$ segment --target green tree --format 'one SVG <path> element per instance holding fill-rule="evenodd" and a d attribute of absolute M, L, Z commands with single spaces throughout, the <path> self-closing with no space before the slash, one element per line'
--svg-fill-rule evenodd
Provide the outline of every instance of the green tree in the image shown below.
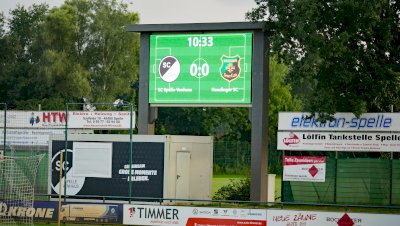
<path fill-rule="evenodd" d="M 1 41 L 1 49 L 2 55 L 1 60 L 1 71 L 0 86 L 1 88 L 0 95 L 3 102 L 7 102 L 10 107 L 16 107 L 18 100 L 26 100 L 35 97 L 34 90 L 35 80 L 32 72 L 34 65 L 32 60 L 35 56 L 31 49 L 31 45 L 35 37 L 39 26 L 43 23 L 44 17 L 47 11 L 47 5 L 44 4 L 36 5 L 35 4 L 27 9 L 20 5 L 10 11 L 10 17 L 7 22 L 8 24 L 8 29 L 3 29 L 5 19 L 3 18 Z"/>
<path fill-rule="evenodd" d="M 48 108 L 58 108 L 68 102 L 82 102 L 84 97 L 92 102 L 113 102 L 116 98 L 134 102 L 135 96 L 135 90 L 131 88 L 137 83 L 139 38 L 138 34 L 126 33 L 125 25 L 138 23 L 138 13 L 128 12 L 126 3 L 115 0 L 68 0 L 60 7 L 55 7 L 50 10 L 46 4 L 34 5 L 26 9 L 21 5 L 10 11 L 10 17 L 7 22 L 2 13 L 0 17 L 0 49 L 2 53 L 0 60 L 1 69 L 0 74 L 0 102 L 7 102 L 11 108 L 24 109 L 28 106 L 35 108 L 40 104 Z"/>
<path fill-rule="evenodd" d="M 269 143 L 275 144 L 277 139 L 278 119 L 279 112 L 286 111 L 301 111 L 303 108 L 303 103 L 298 99 L 294 97 L 291 93 L 292 89 L 291 85 L 286 83 L 286 78 L 288 74 L 288 67 L 284 64 L 278 62 L 276 55 L 270 58 L 269 69 L 270 74 L 269 85 L 269 93 L 270 91 L 269 100 Z"/>
<path fill-rule="evenodd" d="M 90 15 L 88 20 L 92 22 L 88 26 L 88 32 L 91 36 L 87 40 L 87 45 L 83 55 L 85 56 L 85 67 L 89 69 L 91 76 L 91 82 L 94 101 L 99 102 L 112 102 L 117 98 L 132 97 L 135 95 L 131 87 L 137 82 L 138 75 L 139 53 L 139 35 L 125 32 L 125 26 L 129 24 L 134 24 L 138 22 L 139 18 L 137 13 L 131 13 L 127 11 L 127 5 L 114 0 L 92 0 L 90 3 L 90 10 L 96 12 Z"/>
<path fill-rule="evenodd" d="M 296 94 L 305 100 L 305 110 L 313 112 L 326 113 L 330 116 L 336 112 L 350 111 L 358 115 L 364 112 L 381 112 L 390 111 L 392 105 L 396 111 L 400 110 L 400 81 L 399 46 L 400 2 L 383 0 L 373 1 L 329 1 L 295 0 L 291 1 L 281 0 L 256 0 L 258 7 L 247 14 L 247 18 L 253 21 L 265 21 L 265 27 L 271 41 L 273 50 L 289 65 L 290 69 L 288 77 Z"/>
<path fill-rule="evenodd" d="M 159 108 L 159 116 L 156 125 L 156 134 L 174 134 L 197 135 L 209 135 L 213 136 L 217 139 L 234 140 L 249 140 L 250 138 L 251 126 L 248 117 L 248 109 L 246 108 L 213 107 L 197 108 Z"/>
<path fill-rule="evenodd" d="M 139 15 L 127 11 L 127 5 L 116 1 L 72 0 L 65 2 L 61 7 L 52 9 L 46 16 L 45 22 L 41 27 L 34 46 L 42 54 L 36 59 L 37 91 L 41 97 L 47 100 L 55 99 L 67 102 L 82 102 L 83 98 L 87 98 L 92 102 L 112 102 L 118 98 L 131 102 L 134 98 L 135 91 L 131 88 L 137 80 L 138 66 L 138 35 L 125 32 L 125 25 L 137 23 Z"/>
<path fill-rule="evenodd" d="M 91 92 L 89 71 L 82 64 L 82 57 L 77 50 L 82 36 L 79 32 L 79 23 L 77 23 L 78 14 L 77 9 L 67 4 L 65 4 L 59 8 L 53 8 L 46 16 L 46 20 L 41 29 L 34 46 L 40 53 L 40 57 L 36 60 L 37 86 L 37 93 L 41 98 L 61 100 L 65 102 L 81 102 L 84 96 L 91 96 Z"/>

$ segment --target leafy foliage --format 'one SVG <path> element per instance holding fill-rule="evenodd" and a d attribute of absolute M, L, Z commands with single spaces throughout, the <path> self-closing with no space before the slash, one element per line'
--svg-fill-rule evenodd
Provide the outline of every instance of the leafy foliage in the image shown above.
<path fill-rule="evenodd" d="M 399 62 L 400 58 L 399 46 L 400 34 L 398 25 L 400 21 L 400 2 L 383 0 L 373 1 L 323 1 L 301 0 L 288 1 L 284 0 L 256 0 L 258 7 L 247 13 L 247 18 L 256 21 L 265 21 L 265 27 L 271 41 L 273 50 L 289 65 L 290 69 L 288 78 L 292 85 L 294 92 L 307 101 L 304 108 L 308 111 L 331 115 L 337 112 L 350 111 L 358 115 L 364 112 L 381 112 L 390 111 L 391 106 L 394 106 L 396 111 L 400 110 L 400 66 Z"/>
<path fill-rule="evenodd" d="M 287 84 L 285 80 L 288 74 L 288 68 L 284 63 L 279 63 L 276 55 L 270 58 L 269 69 L 270 73 L 269 88 L 270 95 L 269 96 L 269 143 L 272 144 L 276 143 L 276 137 L 278 126 L 278 118 L 279 112 L 286 111 L 301 111 L 303 108 L 303 103 L 298 99 L 294 97 L 291 92 L 292 88 L 290 84 Z"/>
<path fill-rule="evenodd" d="M 44 106 L 53 103 L 54 107 L 59 106 L 60 102 L 82 102 L 83 97 L 93 102 L 112 102 L 119 98 L 127 102 L 135 100 L 135 90 L 130 88 L 137 82 L 139 38 L 137 34 L 128 33 L 124 30 L 126 25 L 137 23 L 139 19 L 137 13 L 128 12 L 127 5 L 115 0 L 68 0 L 60 7 L 55 7 L 50 10 L 46 4 L 33 5 L 27 9 L 21 6 L 11 11 L 8 21 L 9 29 L 3 29 L 6 25 L 4 17 L 0 16 L 0 47 L 2 51 L 0 78 L 0 102 L 7 102 L 11 108 L 22 108 L 42 100 Z"/>
<path fill-rule="evenodd" d="M 221 187 L 215 194 L 213 198 L 215 200 L 235 200 L 246 201 L 250 201 L 250 178 L 246 177 L 248 178 L 235 179 L 237 180 L 230 179 L 230 183 L 227 185 Z"/>
<path fill-rule="evenodd" d="M 159 118 L 156 124 L 156 134 L 162 134 L 166 132 L 173 134 L 196 135 L 210 135 L 215 136 L 216 139 L 241 140 L 249 140 L 251 129 L 251 125 L 248 119 L 248 110 L 245 108 L 214 108 L 208 107 L 206 108 L 163 108 L 159 109 Z"/>

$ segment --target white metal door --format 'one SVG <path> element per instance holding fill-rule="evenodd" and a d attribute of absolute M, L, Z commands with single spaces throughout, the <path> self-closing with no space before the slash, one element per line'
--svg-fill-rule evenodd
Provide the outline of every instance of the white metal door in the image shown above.
<path fill-rule="evenodd" d="M 176 170 L 177 168 L 176 181 L 176 198 L 187 199 L 189 199 L 189 191 L 190 171 L 190 152 L 177 152 L 177 158 L 176 165 L 177 163 Z"/>

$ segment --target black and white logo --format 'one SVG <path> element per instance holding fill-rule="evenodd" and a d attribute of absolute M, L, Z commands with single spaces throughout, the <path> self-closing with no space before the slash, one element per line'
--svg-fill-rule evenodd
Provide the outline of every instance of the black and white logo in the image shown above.
<path fill-rule="evenodd" d="M 166 56 L 160 61 L 159 68 L 159 74 L 162 80 L 163 80 L 166 82 L 172 82 L 176 80 L 179 76 L 180 72 L 180 64 L 178 60 L 173 56 Z"/>
<path fill-rule="evenodd" d="M 59 194 L 60 188 L 60 169 L 63 169 L 61 182 L 61 194 L 64 195 L 64 189 L 67 195 L 76 195 L 82 188 L 85 182 L 85 177 L 81 177 L 73 176 L 72 171 L 73 164 L 72 163 L 72 159 L 73 152 L 71 149 L 67 149 L 67 155 L 64 149 L 59 151 L 53 156 L 52 161 L 52 182 L 51 186 L 55 193 Z M 63 152 L 63 160 L 61 164 L 60 157 L 60 152 Z"/>

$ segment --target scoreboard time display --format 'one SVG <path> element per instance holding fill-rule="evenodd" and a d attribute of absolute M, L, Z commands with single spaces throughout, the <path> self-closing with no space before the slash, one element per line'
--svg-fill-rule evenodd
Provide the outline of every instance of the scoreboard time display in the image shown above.
<path fill-rule="evenodd" d="M 246 105 L 251 104 L 251 81 L 252 49 L 252 33 L 213 33 L 203 34 L 163 34 L 150 36 L 149 101 L 150 104 L 172 105 L 177 104 L 221 104 Z"/>

